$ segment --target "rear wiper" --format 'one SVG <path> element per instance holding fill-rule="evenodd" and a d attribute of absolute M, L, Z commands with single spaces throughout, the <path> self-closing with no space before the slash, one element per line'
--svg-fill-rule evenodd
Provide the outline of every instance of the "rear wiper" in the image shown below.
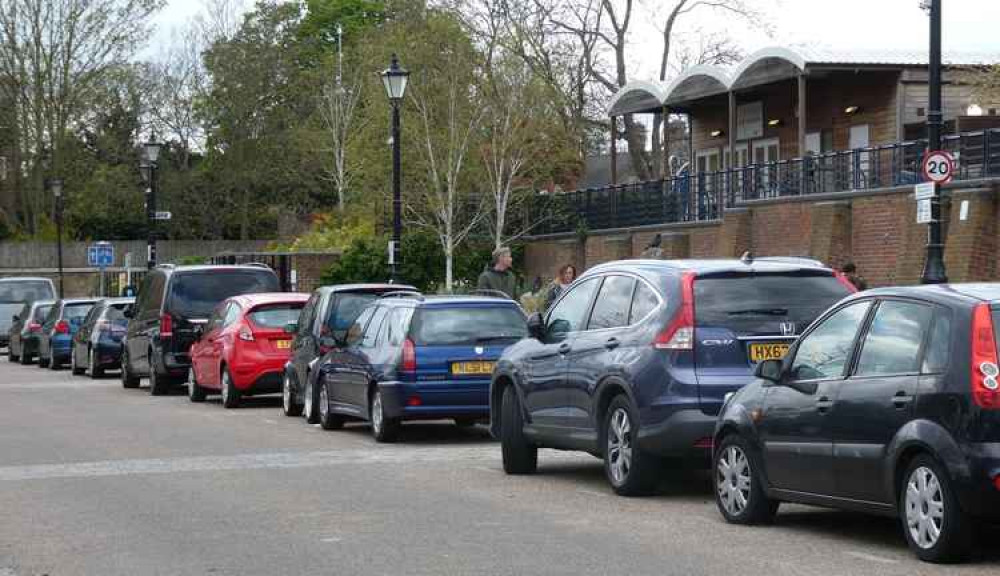
<path fill-rule="evenodd" d="M 518 336 L 510 335 L 501 335 L 497 336 L 492 336 L 480 337 L 476 338 L 475 343 L 483 343 L 496 341 L 518 339 L 520 338 Z"/>
<path fill-rule="evenodd" d="M 728 315 L 762 315 L 783 316 L 788 314 L 788 310 L 783 308 L 772 308 L 768 309 L 749 309 L 732 311 L 728 312 Z"/>

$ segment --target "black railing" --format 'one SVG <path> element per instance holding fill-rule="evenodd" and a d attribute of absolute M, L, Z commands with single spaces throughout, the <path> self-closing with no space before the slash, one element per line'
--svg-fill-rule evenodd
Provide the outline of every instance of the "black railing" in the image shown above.
<path fill-rule="evenodd" d="M 749 201 L 910 185 L 923 181 L 921 170 L 927 141 L 918 140 L 810 156 L 712 172 L 691 174 L 683 173 L 672 178 L 537 196 L 530 205 L 531 219 L 537 223 L 532 234 L 543 234 L 686 222 L 709 221 L 721 218 L 723 208 L 734 207 Z M 943 147 L 955 156 L 955 180 L 1000 177 L 1000 128 L 943 137 Z"/>

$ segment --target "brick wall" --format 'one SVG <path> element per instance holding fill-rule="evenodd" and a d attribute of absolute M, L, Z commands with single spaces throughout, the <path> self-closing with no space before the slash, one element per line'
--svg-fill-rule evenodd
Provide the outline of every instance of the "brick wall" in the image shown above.
<path fill-rule="evenodd" d="M 661 233 L 663 258 L 736 258 L 749 249 L 757 256 L 801 256 L 815 258 L 836 267 L 852 260 L 871 286 L 918 283 L 922 271 L 928 226 L 915 224 L 915 205 L 912 188 L 902 187 L 880 191 L 846 193 L 823 198 L 789 199 L 752 202 L 743 207 L 726 211 L 722 221 L 692 225 L 688 223 L 594 233 L 583 239 L 571 235 L 533 240 L 527 244 L 525 278 L 551 278 L 557 265 L 567 262 L 576 263 L 581 271 L 592 265 L 611 260 L 639 257 L 656 233 Z M 1000 217 L 1000 183 L 972 189 L 953 188 L 942 211 L 946 241 L 945 260 L 950 281 L 1000 281 L 1000 257 L 998 253 L 997 222 Z M 963 201 L 967 203 L 965 220 L 960 219 Z"/>

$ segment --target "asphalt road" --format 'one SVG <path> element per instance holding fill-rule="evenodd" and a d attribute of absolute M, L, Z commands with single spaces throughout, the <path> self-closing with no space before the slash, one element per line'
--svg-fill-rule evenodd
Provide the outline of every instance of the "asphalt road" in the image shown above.
<path fill-rule="evenodd" d="M 0 362 L 0 576 L 47 575 L 326 574 L 520 574 L 843 575 L 1000 574 L 1000 532 L 986 533 L 978 559 L 958 568 L 922 564 L 911 556 L 894 520 L 793 506 L 783 507 L 775 527 L 745 528 L 724 525 L 713 503 L 705 474 L 692 472 L 667 474 L 658 495 L 642 499 L 616 498 L 605 484 L 600 462 L 591 456 L 542 451 L 539 475 L 509 478 L 502 472 L 498 447 L 483 428 L 464 430 L 438 423 L 408 425 L 398 445 L 376 445 L 363 425 L 332 433 L 280 414 L 280 398 L 253 398 L 241 409 L 226 412 L 214 398 L 198 406 L 182 395 L 151 398 L 146 389 L 124 390 L 115 376 L 99 381 L 9 363 Z"/>

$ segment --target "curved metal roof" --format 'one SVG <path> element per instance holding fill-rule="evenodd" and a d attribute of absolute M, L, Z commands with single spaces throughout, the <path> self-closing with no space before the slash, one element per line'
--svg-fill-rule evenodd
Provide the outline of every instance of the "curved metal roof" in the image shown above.
<path fill-rule="evenodd" d="M 667 105 L 683 102 L 727 92 L 731 83 L 730 75 L 722 67 L 707 65 L 699 65 L 686 70 L 672 81 L 667 87 L 663 103 Z"/>
<path fill-rule="evenodd" d="M 627 84 L 615 93 L 608 107 L 608 116 L 616 116 L 633 113 L 654 112 L 662 107 L 666 95 L 663 84 L 645 81 L 635 81 Z"/>

